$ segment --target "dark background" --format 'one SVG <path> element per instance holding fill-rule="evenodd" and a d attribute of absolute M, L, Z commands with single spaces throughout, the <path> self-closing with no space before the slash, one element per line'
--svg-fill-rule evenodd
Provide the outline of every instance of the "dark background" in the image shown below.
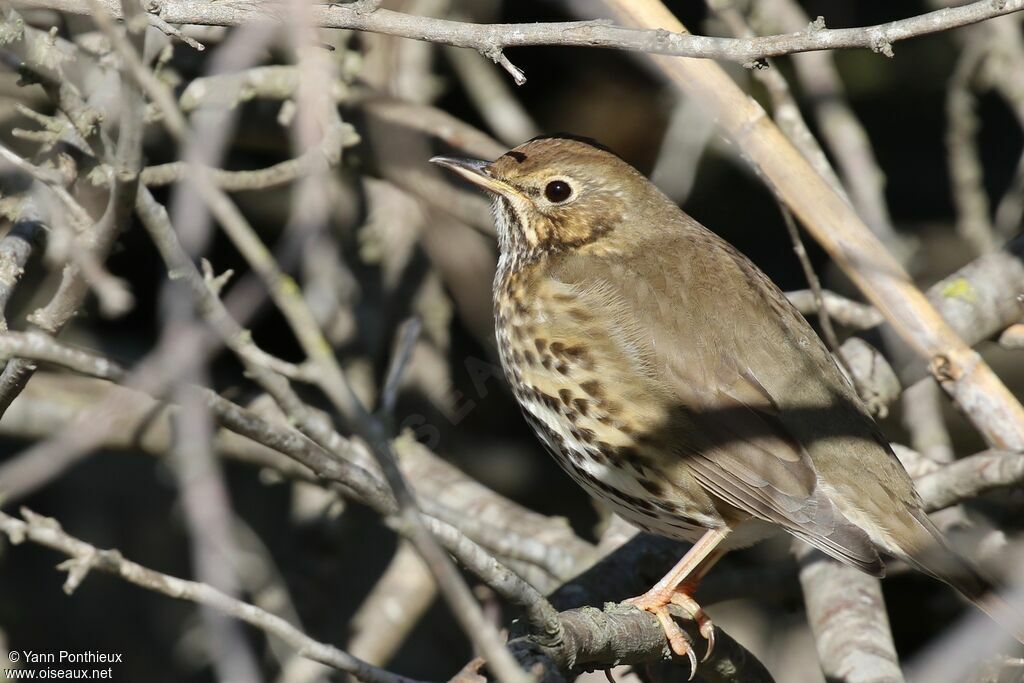
<path fill-rule="evenodd" d="M 897 43 L 895 60 L 862 50 L 836 54 L 850 103 L 868 133 L 887 180 L 886 195 L 898 230 L 921 239 L 923 256 L 913 264 L 923 285 L 946 275 L 971 257 L 955 235 L 944 141 L 946 88 L 958 52 L 948 34 Z M 123 653 L 126 663 L 114 666 L 116 680 L 153 681 L 212 681 L 211 671 L 195 653 L 196 608 L 95 572 L 70 598 L 61 591 L 64 575 L 53 568 L 63 557 L 30 544 L 0 547 L 0 623 L 13 650 L 97 650 Z M 226 466 L 235 511 L 260 535 L 285 577 L 310 635 L 344 645 L 350 616 L 383 570 L 394 547 L 394 536 L 370 513 L 357 507 L 298 524 L 290 519 L 290 486 L 264 484 L 253 469 L 230 463 Z M 540 47 L 509 50 L 508 55 L 530 79 L 515 94 L 545 132 L 567 131 L 600 139 L 645 173 L 652 169 L 673 99 L 658 78 L 635 55 L 607 50 Z M 426 413 L 441 437 L 434 449 L 494 489 L 546 514 L 567 516 L 581 533 L 592 538 L 598 517 L 591 503 L 548 458 L 528 430 L 502 380 L 489 379 L 487 396 L 478 397 L 465 367 L 465 358 L 493 360 L 490 349 L 470 332 L 456 315 L 451 326 L 452 388 L 475 402 L 467 417 L 455 427 L 412 391 L 402 395 L 398 414 Z M 24 502 L 30 508 L 63 521 L 69 532 L 100 547 L 116 547 L 132 560 L 174 575 L 190 575 L 189 550 L 173 477 L 159 460 L 136 453 L 99 453 Z M 775 203 L 763 184 L 735 161 L 713 150 L 706 153 L 685 209 L 746 253 L 785 290 L 806 287 Z M 166 274 L 147 236 L 136 226 L 122 236 L 108 267 L 131 284 L 138 303 L 130 314 L 113 321 L 100 317 L 91 303 L 68 336 L 130 365 L 152 347 L 159 331 L 158 293 Z M 907 657 L 960 608 L 947 592 L 921 577 L 901 576 L 884 583 L 899 653 Z M 447 679 L 470 655 L 465 640 L 442 605 L 434 605 L 389 668 L 421 678 Z M 1022 145 L 1021 131 L 1000 98 L 985 94 L 979 99 L 980 146 L 989 196 L 999 198 L 1011 179 Z M 400 319 L 401 304 L 381 289 L 374 265 L 350 263 L 364 281 L 366 296 L 358 312 L 361 331 L 349 352 L 367 354 L 380 376 L 387 360 L 392 329 L 379 321 Z M 259 102 L 246 105 L 227 166 L 254 169 L 287 157 L 287 137 L 274 122 L 277 107 Z M 825 14 L 829 27 L 868 25 L 930 10 L 918 2 L 819 2 L 803 3 L 809 15 Z M 252 326 L 256 340 L 267 349 L 294 360 L 301 356 L 281 319 L 267 305 Z M 572 19 L 556 2 L 519 0 L 497 4 L 495 20 L 516 22 Z M 484 127 L 445 60 L 434 56 L 444 90 L 435 105 L 475 125 Z M 10 316 L 17 322 L 50 291 L 54 281 L 34 261 Z M 287 190 L 272 197 L 235 195 L 268 244 L 278 240 L 280 222 L 260 210 L 268 203 L 287 200 Z M 212 372 L 216 387 L 242 399 L 254 393 L 228 354 L 220 354 Z M 186 81 L 202 73 L 204 61 L 179 43 L 172 63 Z M 373 168 L 366 144 L 347 152 L 341 173 L 352 179 Z M 218 235 L 210 256 L 219 269 L 245 270 L 237 253 Z M 699 2 L 668 3 L 694 31 L 704 26 L 705 12 Z M 808 244 L 813 260 L 831 288 L 850 292 L 816 245 Z M 797 596 L 768 602 L 785 623 L 803 618 Z M 960 420 L 951 416 L 959 454 L 972 452 L 980 444 Z M 145 149 L 149 164 L 173 160 L 174 149 L 158 141 Z M 729 560 L 749 563 L 783 551 L 761 547 Z M 0 442 L 0 457 L 15 457 L 27 444 L 9 439 Z M 897 414 L 883 425 L 891 439 L 903 439 Z M 1021 364 L 1004 354 L 994 353 L 999 371 Z M 336 227 L 351 232 L 365 217 L 365 206 L 356 206 L 352 225 Z M 924 599 L 933 618 L 926 624 L 915 616 Z M 1024 375 L 1018 368 L 1006 378 L 1018 392 Z M 342 113 L 359 128 L 359 112 Z"/>

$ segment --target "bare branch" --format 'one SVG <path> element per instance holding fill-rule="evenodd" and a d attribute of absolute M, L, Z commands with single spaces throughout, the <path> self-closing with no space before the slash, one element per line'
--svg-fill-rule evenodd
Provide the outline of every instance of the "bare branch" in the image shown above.
<path fill-rule="evenodd" d="M 22 202 L 18 217 L 7 233 L 0 241 L 0 328 L 7 330 L 6 308 L 24 271 L 25 266 L 34 251 L 43 238 L 46 228 L 39 215 L 33 199 L 25 198 Z"/>
<path fill-rule="evenodd" d="M 79 585 L 89 571 L 95 569 L 116 575 L 128 582 L 149 590 L 210 607 L 247 623 L 291 645 L 300 655 L 348 673 L 367 683 L 420 683 L 415 680 L 388 672 L 368 664 L 333 646 L 316 641 L 303 633 L 283 619 L 254 606 L 235 599 L 205 584 L 181 579 L 149 569 L 126 559 L 117 550 L 101 550 L 64 532 L 59 523 L 54 519 L 44 517 L 22 508 L 23 521 L 0 511 L 0 528 L 14 544 L 27 540 L 65 554 L 72 559 L 62 565 L 69 571 L 69 583 L 65 584 L 65 590 L 70 592 Z"/>
<path fill-rule="evenodd" d="M 988 491 L 1020 485 L 1024 480 L 1024 452 L 992 450 L 979 453 L 953 462 L 932 473 L 927 474 L 916 480 L 916 486 L 924 501 L 926 510 L 931 511 L 945 508 L 976 497 Z"/>
<path fill-rule="evenodd" d="M 560 680 L 558 672 L 576 673 L 593 668 L 604 668 L 611 664 L 637 664 L 668 659 L 669 655 L 663 629 L 654 616 L 630 606 L 608 605 L 605 610 L 588 607 L 562 612 L 559 617 L 563 639 L 558 645 L 545 647 L 532 640 L 513 640 L 518 656 L 526 665 L 539 665 L 541 669 L 540 682 Z M 711 683 L 772 683 L 774 679 L 756 658 L 726 634 L 716 636 L 716 646 L 710 658 L 701 664 L 699 671 L 702 679 Z M 691 641 L 695 641 L 699 634 L 691 621 L 684 619 L 683 624 Z"/>
<path fill-rule="evenodd" d="M 801 543 L 799 575 L 809 620 L 826 680 L 847 683 L 857 682 L 896 683 L 903 681 L 879 580 L 847 565 L 842 564 Z"/>
<path fill-rule="evenodd" d="M 680 31 L 659 30 L 640 30 L 598 22 L 578 22 L 519 24 L 475 24 L 408 15 L 381 8 L 366 12 L 348 5 L 315 6 L 311 12 L 313 20 L 318 27 L 359 30 L 474 49 L 495 61 L 500 61 L 505 48 L 535 45 L 552 45 L 611 48 L 663 55 L 720 59 L 749 64 L 768 57 L 815 50 L 865 48 L 891 57 L 894 42 L 969 25 L 1024 9 L 1024 0 L 981 0 L 964 6 L 944 9 L 910 18 L 862 28 L 828 29 L 814 27 L 802 32 L 745 39 L 734 39 L 699 36 Z M 170 24 L 189 24 L 235 26 L 256 21 L 279 21 L 282 6 L 275 4 L 205 3 L 192 0 L 173 0 L 160 5 L 159 17 Z M 92 10 L 88 0 L 32 0 L 26 4 L 80 14 L 90 14 Z M 112 15 L 119 16 L 119 9 L 113 0 L 102 0 Z"/>
<path fill-rule="evenodd" d="M 432 575 L 415 550 L 407 541 L 399 544 L 389 564 L 350 621 L 353 635 L 347 646 L 352 654 L 374 664 L 383 664 L 395 653 L 420 618 L 436 597 L 437 591 Z"/>
<path fill-rule="evenodd" d="M 804 96 L 810 102 L 824 142 L 835 157 L 836 166 L 852 203 L 869 227 L 902 263 L 910 256 L 910 241 L 895 231 L 884 194 L 885 176 L 874 155 L 869 137 L 846 100 L 842 81 L 836 68 L 833 54 L 825 52 L 812 52 L 793 57 L 792 62 L 796 78 Z M 767 26 L 769 30 L 798 31 L 811 24 L 811 20 L 795 0 L 768 0 L 752 6 L 753 20 L 759 26 Z"/>
<path fill-rule="evenodd" d="M 19 333 L 15 332 L 0 333 L 0 359 L 5 360 L 18 357 L 31 359 L 35 361 L 49 363 L 68 368 L 78 372 L 103 379 L 118 380 L 124 376 L 124 369 L 117 364 L 103 357 L 58 343 L 50 336 L 40 332 Z"/>
<path fill-rule="evenodd" d="M 986 192 L 980 156 L 977 145 L 978 117 L 976 113 L 977 103 L 974 87 L 978 71 L 987 55 L 990 39 L 986 33 L 975 33 L 960 55 L 948 88 L 946 99 L 946 111 L 948 122 L 946 137 L 949 169 L 953 192 L 952 196 L 957 209 L 957 229 L 976 254 L 990 253 L 997 245 L 990 214 L 990 203 Z"/>
<path fill-rule="evenodd" d="M 72 318 L 84 302 L 89 289 L 89 273 L 96 279 L 97 269 L 89 267 L 91 263 L 102 263 L 130 214 L 137 191 L 141 159 L 143 103 L 140 93 L 124 79 L 122 83 L 123 113 L 116 149 L 111 153 L 115 170 L 115 179 L 104 214 L 94 225 L 89 219 L 89 255 L 85 269 L 73 266 L 65 268 L 60 286 L 48 304 L 31 315 L 30 322 L 37 328 L 50 334 L 57 334 Z M 51 36 L 25 26 L 18 14 L 8 9 L 1 14 L 2 22 L 17 31 L 16 40 L 5 45 L 21 56 L 23 66 L 41 79 L 51 96 L 65 112 L 83 137 L 93 135 L 100 116 L 87 105 L 77 88 L 55 71 L 44 57 Z M 35 370 L 34 363 L 15 358 L 8 362 L 0 378 L 0 416 L 25 387 Z M 144 37 L 140 35 L 132 39 L 141 45 Z M 105 139 L 105 146 L 114 150 L 113 143 Z"/>
<path fill-rule="evenodd" d="M 497 70 L 485 61 L 462 49 L 450 47 L 445 50 L 445 54 L 465 88 L 467 94 L 490 128 L 505 143 L 514 146 L 539 134 L 539 130 L 530 115 L 518 101 L 508 87 L 507 79 L 503 78 Z"/>
<path fill-rule="evenodd" d="M 872 306 L 846 298 L 828 290 L 822 290 L 822 300 L 826 311 L 836 322 L 854 329 L 868 329 L 880 325 L 884 320 L 883 316 Z M 793 305 L 804 315 L 813 315 L 818 310 L 812 290 L 795 290 L 786 292 L 786 296 Z"/>

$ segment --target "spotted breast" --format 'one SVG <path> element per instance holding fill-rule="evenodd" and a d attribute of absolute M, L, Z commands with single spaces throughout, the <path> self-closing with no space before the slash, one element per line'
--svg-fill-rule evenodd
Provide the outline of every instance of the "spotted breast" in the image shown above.
<path fill-rule="evenodd" d="M 653 371 L 637 336 L 626 326 L 615 329 L 610 337 L 607 314 L 619 304 L 597 282 L 585 287 L 550 277 L 550 262 L 541 277 L 536 267 L 499 268 L 495 289 L 495 313 L 498 348 L 505 374 L 528 422 L 565 471 L 590 494 L 606 502 L 613 511 L 646 531 L 693 542 L 706 530 L 726 523 L 710 498 L 694 501 L 692 495 L 679 495 L 673 477 L 686 476 L 685 471 L 665 472 L 657 465 L 660 446 L 652 435 L 666 418 L 662 397 L 627 390 L 637 383 L 618 379 L 646 375 Z"/>

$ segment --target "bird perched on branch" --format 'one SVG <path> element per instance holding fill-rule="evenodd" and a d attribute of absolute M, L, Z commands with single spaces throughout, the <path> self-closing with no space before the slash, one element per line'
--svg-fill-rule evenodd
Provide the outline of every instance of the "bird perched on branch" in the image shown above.
<path fill-rule="evenodd" d="M 491 162 L 443 157 L 431 159 L 492 194 L 501 255 L 494 284 L 494 306 L 499 354 L 508 380 L 528 422 L 572 479 L 624 518 L 650 532 L 695 543 L 670 573 L 632 603 L 658 616 L 674 651 L 696 663 L 695 655 L 667 608 L 674 603 L 692 614 L 712 651 L 715 628 L 692 596 L 699 580 L 728 549 L 749 544 L 780 528 L 838 560 L 877 577 L 885 573 L 880 553 L 900 559 L 953 587 L 991 614 L 999 610 L 989 582 L 953 551 L 925 513 L 914 485 L 825 345 L 769 278 L 742 254 L 686 214 L 635 169 L 598 143 L 570 135 L 533 139 Z"/>

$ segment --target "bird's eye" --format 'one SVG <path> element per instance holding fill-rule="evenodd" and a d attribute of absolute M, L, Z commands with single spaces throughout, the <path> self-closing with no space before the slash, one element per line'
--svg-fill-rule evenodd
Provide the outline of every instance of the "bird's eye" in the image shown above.
<path fill-rule="evenodd" d="M 548 201 L 555 203 L 562 203 L 571 197 L 572 193 L 572 188 L 568 183 L 562 180 L 555 180 L 548 183 L 545 188 L 544 194 Z"/>

